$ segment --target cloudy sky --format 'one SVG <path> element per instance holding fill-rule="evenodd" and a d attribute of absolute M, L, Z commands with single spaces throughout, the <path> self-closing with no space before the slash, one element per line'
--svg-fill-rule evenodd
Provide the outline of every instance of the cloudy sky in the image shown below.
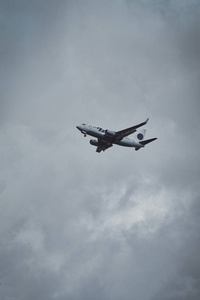
<path fill-rule="evenodd" d="M 0 299 L 5 300 L 80 300 L 122 300 L 195 300 L 200 299 L 200 161 L 199 157 L 200 103 L 200 0 L 194 0 L 68 0 L 0 0 L 1 44 L 0 91 L 0 262 Z M 78 124 L 87 123 L 117 131 L 144 121 L 149 117 L 146 138 L 157 137 L 156 141 L 137 152 L 132 149 L 115 146 L 100 154 L 76 128 Z"/>

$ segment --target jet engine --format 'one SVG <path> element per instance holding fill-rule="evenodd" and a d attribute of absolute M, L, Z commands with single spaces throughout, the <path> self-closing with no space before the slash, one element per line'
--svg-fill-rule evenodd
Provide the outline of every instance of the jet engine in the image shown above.
<path fill-rule="evenodd" d="M 106 131 L 105 129 L 105 135 L 112 137 L 116 136 L 115 135 L 115 132 L 107 129 Z"/>
<path fill-rule="evenodd" d="M 90 144 L 94 146 L 98 146 L 98 141 L 94 139 L 91 139 L 90 142 Z"/>

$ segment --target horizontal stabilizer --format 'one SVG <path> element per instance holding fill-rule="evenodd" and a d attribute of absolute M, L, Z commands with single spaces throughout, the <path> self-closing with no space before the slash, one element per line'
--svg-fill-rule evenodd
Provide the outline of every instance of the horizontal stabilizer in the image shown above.
<path fill-rule="evenodd" d="M 158 138 L 154 138 L 150 139 L 138 142 L 141 143 L 139 144 L 145 145 L 157 139 Z"/>

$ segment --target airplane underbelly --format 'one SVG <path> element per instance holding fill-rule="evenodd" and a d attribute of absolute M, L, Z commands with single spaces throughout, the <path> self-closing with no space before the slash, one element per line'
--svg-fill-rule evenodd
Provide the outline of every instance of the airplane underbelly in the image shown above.
<path fill-rule="evenodd" d="M 140 145 L 136 142 L 134 140 L 130 140 L 125 138 L 121 140 L 118 144 L 122 146 L 129 147 L 135 147 L 142 146 Z"/>
<path fill-rule="evenodd" d="M 88 134 L 94 137 L 98 138 L 102 138 L 102 133 L 101 133 L 97 131 L 88 131 Z"/>
<path fill-rule="evenodd" d="M 119 143 L 119 145 L 129 147 L 134 147 L 134 141 L 122 139 Z"/>

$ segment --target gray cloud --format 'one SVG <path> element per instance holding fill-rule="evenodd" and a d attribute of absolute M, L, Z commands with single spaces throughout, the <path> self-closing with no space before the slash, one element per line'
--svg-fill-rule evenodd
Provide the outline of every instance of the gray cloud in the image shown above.
<path fill-rule="evenodd" d="M 0 1 L 2 37 L 1 50 L 1 105 L 0 152 L 1 160 L 0 183 L 0 284 L 0 299 L 7 299 L 110 299 L 199 299 L 199 209 L 199 36 L 199 1 L 137 1 L 84 1 Z M 158 140 L 139 152 L 115 146 L 99 156 L 74 126 L 80 123 L 85 122 L 115 130 L 120 130 L 144 120 L 150 117 L 147 128 L 147 138 L 157 136 Z"/>

